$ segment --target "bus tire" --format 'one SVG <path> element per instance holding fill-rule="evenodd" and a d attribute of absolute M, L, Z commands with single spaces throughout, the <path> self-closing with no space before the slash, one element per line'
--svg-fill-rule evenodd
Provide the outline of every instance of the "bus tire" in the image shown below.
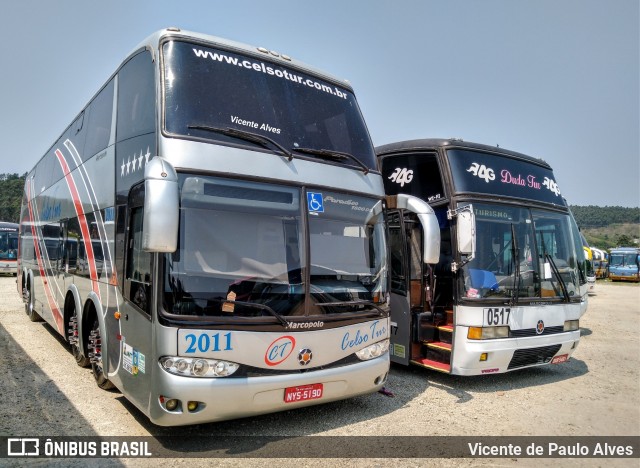
<path fill-rule="evenodd" d="M 108 380 L 107 376 L 105 375 L 102 363 L 102 356 L 101 339 L 98 319 L 94 317 L 94 319 L 89 339 L 89 344 L 91 367 L 94 378 L 98 387 L 104 390 L 109 390 L 115 387 L 112 382 Z"/>
<path fill-rule="evenodd" d="M 85 368 L 90 365 L 90 360 L 83 351 L 80 346 L 79 335 L 80 330 L 79 325 L 79 320 L 75 305 L 72 305 L 73 309 L 69 313 L 67 321 L 67 326 L 68 340 L 71 352 L 78 366 Z M 69 301 L 73 302 L 73 298 L 71 295 Z"/>
<path fill-rule="evenodd" d="M 34 300 L 32 290 L 28 282 L 25 295 L 25 312 L 29 318 L 33 322 L 38 322 L 43 321 L 39 314 L 35 311 Z"/>

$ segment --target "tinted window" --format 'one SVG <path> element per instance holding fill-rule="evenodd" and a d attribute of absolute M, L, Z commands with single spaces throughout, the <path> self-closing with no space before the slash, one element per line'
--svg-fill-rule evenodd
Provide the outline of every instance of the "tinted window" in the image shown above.
<path fill-rule="evenodd" d="M 153 132 L 155 128 L 155 86 L 153 65 L 149 53 L 143 52 L 134 57 L 125 64 L 118 74 L 118 107 L 117 142 L 136 136 Z"/>
<path fill-rule="evenodd" d="M 456 192 L 470 192 L 491 194 L 530 199 L 565 206 L 565 202 L 557 185 L 552 171 L 545 167 L 519 160 L 488 153 L 456 149 L 446 151 L 455 185 Z"/>
<path fill-rule="evenodd" d="M 128 290 L 127 295 L 128 299 L 141 309 L 149 312 L 150 300 L 151 268 L 151 253 L 143 251 L 142 243 L 143 208 L 134 208 L 131 212 L 131 219 L 129 243 L 127 258 L 127 265 L 126 278 L 128 285 Z"/>
<path fill-rule="evenodd" d="M 348 153 L 356 157 L 370 168 L 375 169 L 376 165 L 372 145 L 354 96 L 349 90 L 300 71 L 284 67 L 282 63 L 274 63 L 229 52 L 181 42 L 170 42 L 164 45 L 165 127 L 169 133 L 256 148 L 255 143 L 216 132 L 215 128 L 231 128 L 254 133 L 271 138 L 289 150 L 324 149 Z M 353 161 L 344 158 L 344 164 L 354 165 Z M 307 151 L 300 156 L 315 157 Z"/>
<path fill-rule="evenodd" d="M 385 188 L 385 192 L 389 195 L 396 195 L 400 193 L 412 195 L 429 202 L 434 202 L 445 197 L 442 181 L 436 155 L 427 153 L 402 155 L 391 157 L 382 158 L 382 171 Z"/>
<path fill-rule="evenodd" d="M 87 112 L 88 116 L 88 123 L 86 124 L 86 142 L 83 154 L 83 159 L 87 159 L 91 157 L 108 146 L 111 129 L 114 84 L 113 86 L 113 79 L 96 97 L 90 104 Z"/>

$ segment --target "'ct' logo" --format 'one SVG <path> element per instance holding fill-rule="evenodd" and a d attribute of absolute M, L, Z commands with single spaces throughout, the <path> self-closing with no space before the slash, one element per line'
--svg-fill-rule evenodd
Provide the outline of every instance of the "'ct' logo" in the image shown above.
<path fill-rule="evenodd" d="M 293 351 L 295 346 L 295 337 L 286 335 L 288 336 L 282 336 L 273 341 L 266 350 L 264 359 L 266 364 L 269 366 L 275 366 L 286 360 Z"/>

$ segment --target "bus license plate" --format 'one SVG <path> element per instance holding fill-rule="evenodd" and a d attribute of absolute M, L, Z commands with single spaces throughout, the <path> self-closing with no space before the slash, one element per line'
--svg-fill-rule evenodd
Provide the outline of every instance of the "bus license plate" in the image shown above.
<path fill-rule="evenodd" d="M 293 387 L 285 388 L 284 397 L 284 402 L 288 403 L 311 400 L 321 398 L 323 394 L 323 384 L 319 383 L 313 384 Z"/>
<path fill-rule="evenodd" d="M 551 362 L 551 364 L 558 364 L 566 362 L 569 359 L 568 354 L 562 354 L 564 355 L 559 355 L 554 357 Z"/>

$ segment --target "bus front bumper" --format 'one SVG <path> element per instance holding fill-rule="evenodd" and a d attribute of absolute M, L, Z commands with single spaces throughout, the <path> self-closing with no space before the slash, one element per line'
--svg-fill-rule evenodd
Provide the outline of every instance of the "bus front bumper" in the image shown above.
<path fill-rule="evenodd" d="M 150 398 L 149 418 L 155 424 L 162 426 L 188 425 L 233 419 L 321 404 L 340 400 L 370 393 L 380 390 L 387 379 L 390 362 L 388 353 L 381 357 L 346 366 L 316 371 L 273 376 L 205 379 L 177 376 L 158 368 L 156 372 L 157 380 Z M 318 398 L 293 402 L 285 402 L 285 388 L 322 384 L 322 396 Z M 168 411 L 160 401 L 171 399 L 179 400 L 178 407 L 173 411 Z M 188 408 L 188 402 L 198 402 L 197 408 L 191 412 Z"/>
<path fill-rule="evenodd" d="M 466 335 L 467 331 L 466 327 L 459 327 L 453 357 L 452 374 L 461 375 L 479 375 L 508 372 L 525 368 L 566 362 L 578 346 L 580 335 L 580 330 L 555 334 L 523 338 L 511 338 L 488 340 L 467 340 Z M 486 352 L 485 361 L 481 359 Z"/>

